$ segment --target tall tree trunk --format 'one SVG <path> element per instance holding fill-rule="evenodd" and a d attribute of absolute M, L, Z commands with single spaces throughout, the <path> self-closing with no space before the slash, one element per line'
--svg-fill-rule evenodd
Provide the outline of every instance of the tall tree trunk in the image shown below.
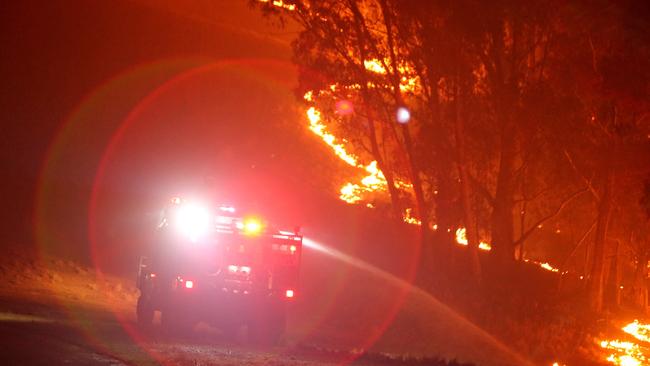
<path fill-rule="evenodd" d="M 602 194 L 599 202 L 595 238 L 594 242 L 593 265 L 590 278 L 589 293 L 590 305 L 592 310 L 598 312 L 602 311 L 603 307 L 605 279 L 607 278 L 606 267 L 606 254 L 608 249 L 606 237 L 611 212 L 612 202 L 613 172 L 609 166 L 603 178 L 603 183 Z"/>
<path fill-rule="evenodd" d="M 615 304 L 617 307 L 621 305 L 621 297 L 622 293 L 621 289 L 622 275 L 622 246 L 620 242 L 621 241 L 617 241 L 615 255 L 613 262 L 614 266 L 614 281 L 613 288 L 615 296 Z"/>
<path fill-rule="evenodd" d="M 367 90 L 367 83 L 362 86 L 363 91 L 362 92 L 364 102 L 368 111 L 368 125 L 371 145 L 371 149 L 373 156 L 377 162 L 379 168 L 383 174 L 386 180 L 388 192 L 391 199 L 391 203 L 394 219 L 400 220 L 402 216 L 402 209 L 399 197 L 399 192 L 395 185 L 394 178 L 392 172 L 386 164 L 380 150 L 377 135 L 375 122 L 371 108 L 371 102 L 369 94 Z"/>
<path fill-rule="evenodd" d="M 416 206 L 415 211 L 416 215 L 423 223 L 423 230 L 427 219 L 428 213 L 426 208 L 422 185 L 419 173 L 419 168 L 416 163 L 414 146 L 409 128 L 407 123 L 402 123 L 402 132 L 409 165 L 409 171 L 414 194 L 416 201 Z M 380 2 L 386 32 L 388 51 L 390 62 L 390 66 L 387 71 L 392 84 L 395 107 L 398 108 L 405 105 L 400 88 L 400 76 L 398 68 L 398 60 L 395 52 L 393 28 L 392 23 L 392 15 L 385 0 Z M 422 230 L 422 240 L 424 245 L 424 237 L 425 233 Z"/>
<path fill-rule="evenodd" d="M 491 57 L 494 63 L 491 69 L 491 88 L 500 139 L 500 154 L 493 208 L 491 219 L 491 238 L 494 252 L 498 260 L 504 264 L 514 261 L 514 204 L 515 184 L 514 180 L 517 128 L 514 119 L 514 112 L 519 93 L 517 83 L 510 78 L 515 78 L 514 49 L 516 42 L 512 38 L 510 53 L 511 57 L 507 57 L 507 47 L 505 40 L 508 36 L 505 32 L 506 24 L 502 24 L 492 29 L 491 36 L 493 43 L 491 47 Z M 510 67 L 504 64 L 510 59 Z"/>
<path fill-rule="evenodd" d="M 509 122 L 504 124 L 501 133 L 501 147 L 495 197 L 491 221 L 491 229 L 493 249 L 498 259 L 504 263 L 510 262 L 514 261 L 514 193 L 515 187 L 514 183 L 515 145 L 515 133 Z"/>
<path fill-rule="evenodd" d="M 423 192 L 422 183 L 419 174 L 419 169 L 416 163 L 414 155 L 414 148 L 408 125 L 402 125 L 402 131 L 409 164 L 409 171 L 414 194 L 416 201 L 416 216 L 426 225 L 427 211 Z"/>
<path fill-rule="evenodd" d="M 478 255 L 478 249 L 479 241 L 476 223 L 474 217 L 474 213 L 471 207 L 471 191 L 467 164 L 466 159 L 464 125 L 464 121 L 460 113 L 460 88 L 456 88 L 455 113 L 455 131 L 457 155 L 457 165 L 460 181 L 460 189 L 463 212 L 463 219 L 466 231 L 466 236 L 468 243 L 468 256 L 472 277 L 476 283 L 481 283 L 481 268 Z"/>
<path fill-rule="evenodd" d="M 647 307 L 647 289 L 646 284 L 648 259 L 647 252 L 643 250 L 637 261 L 636 266 L 634 279 L 633 286 L 634 302 L 637 307 L 641 309 L 645 312 Z"/>
<path fill-rule="evenodd" d="M 355 20 L 354 24 L 357 35 L 357 45 L 360 61 L 359 67 L 362 78 L 361 92 L 364 103 L 367 110 L 369 134 L 372 154 L 385 178 L 387 183 L 387 187 L 391 200 L 393 215 L 397 220 L 401 219 L 402 213 L 398 190 L 395 186 L 393 175 L 382 156 L 379 146 L 377 135 L 373 108 L 370 93 L 368 89 L 368 80 L 365 73 L 366 73 L 364 62 L 367 58 L 366 49 L 368 47 L 365 35 L 365 26 L 363 23 L 363 18 L 358 8 L 355 3 L 351 1 L 350 4 L 355 16 Z"/>

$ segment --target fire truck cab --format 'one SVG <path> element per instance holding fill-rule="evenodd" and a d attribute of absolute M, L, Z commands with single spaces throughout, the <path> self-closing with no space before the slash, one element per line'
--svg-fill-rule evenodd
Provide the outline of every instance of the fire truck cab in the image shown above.
<path fill-rule="evenodd" d="M 298 276 L 302 245 L 302 237 L 297 231 L 279 231 L 256 216 L 237 216 L 235 208 L 224 205 L 209 207 L 174 197 L 161 216 L 156 243 L 149 254 L 140 258 L 137 281 L 140 292 L 136 310 L 138 323 L 147 327 L 153 323 L 155 310 L 161 313 L 161 326 L 170 331 L 189 331 L 199 322 L 203 321 L 218 328 L 228 336 L 236 336 L 243 326 L 247 329 L 247 338 L 253 342 L 275 343 L 280 339 L 285 329 L 287 306 L 297 295 Z"/>

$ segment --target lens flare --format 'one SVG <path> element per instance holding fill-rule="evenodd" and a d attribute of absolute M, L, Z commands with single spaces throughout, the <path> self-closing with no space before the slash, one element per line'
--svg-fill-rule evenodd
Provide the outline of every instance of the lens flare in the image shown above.
<path fill-rule="evenodd" d="M 347 100 L 341 100 L 336 102 L 335 107 L 338 114 L 343 115 L 349 115 L 353 113 L 354 111 L 353 103 Z"/>
<path fill-rule="evenodd" d="M 410 111 L 405 107 L 399 107 L 396 112 L 396 121 L 402 124 L 406 124 L 410 121 L 411 115 Z"/>

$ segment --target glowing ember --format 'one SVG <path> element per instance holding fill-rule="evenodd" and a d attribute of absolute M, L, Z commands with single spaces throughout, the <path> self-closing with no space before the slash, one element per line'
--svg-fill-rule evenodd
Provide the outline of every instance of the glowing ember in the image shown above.
<path fill-rule="evenodd" d="M 546 270 L 553 272 L 560 272 L 560 270 L 559 269 L 554 267 L 550 264 L 546 262 L 538 262 L 533 260 L 525 259 L 524 258 L 524 262 L 535 264 Z M 562 274 L 568 273 L 566 272 L 562 272 Z"/>
<path fill-rule="evenodd" d="M 364 67 L 369 71 L 379 74 L 386 74 L 386 70 L 380 61 L 376 59 L 372 59 L 374 60 L 365 60 L 364 63 Z"/>
<path fill-rule="evenodd" d="M 559 269 L 553 267 L 549 264 L 546 262 L 542 263 L 541 262 L 540 266 L 545 269 L 554 272 L 559 272 Z"/>
<path fill-rule="evenodd" d="M 422 223 L 421 221 L 416 218 L 411 216 L 412 214 L 412 210 L 411 208 L 407 208 L 404 213 L 403 216 L 403 221 L 409 224 L 417 225 L 421 225 Z"/>
<path fill-rule="evenodd" d="M 295 5 L 293 4 L 288 4 L 281 0 L 273 0 L 271 3 L 272 5 L 276 7 L 285 9 L 291 11 L 295 10 Z M 258 0 L 259 2 L 268 3 L 271 1 L 269 0 Z"/>
<path fill-rule="evenodd" d="M 615 352 L 606 357 L 607 361 L 616 365 L 625 366 L 639 366 L 645 364 L 647 359 L 639 346 L 635 343 L 616 340 L 604 340 L 599 343 L 602 348 Z"/>

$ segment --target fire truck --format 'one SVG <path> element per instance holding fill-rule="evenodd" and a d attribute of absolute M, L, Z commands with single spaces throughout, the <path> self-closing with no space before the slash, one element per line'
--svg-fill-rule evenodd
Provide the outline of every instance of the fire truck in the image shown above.
<path fill-rule="evenodd" d="M 189 332 L 199 322 L 205 322 L 219 329 L 229 337 L 235 337 L 245 328 L 248 340 L 257 343 L 276 343 L 285 331 L 287 307 L 297 296 L 299 267 L 302 248 L 302 237 L 297 229 L 290 231 L 281 231 L 256 216 L 239 215 L 234 207 L 226 205 L 205 206 L 199 203 L 174 197 L 162 213 L 154 246 L 147 255 L 140 258 L 137 281 L 140 292 L 136 311 L 138 323 L 146 327 L 153 324 L 155 311 L 159 311 L 162 328 L 175 332 Z"/>

